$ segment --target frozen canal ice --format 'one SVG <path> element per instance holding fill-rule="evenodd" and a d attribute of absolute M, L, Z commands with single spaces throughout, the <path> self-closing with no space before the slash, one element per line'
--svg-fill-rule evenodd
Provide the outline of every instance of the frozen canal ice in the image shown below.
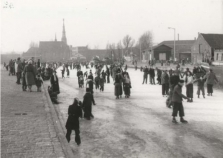
<path fill-rule="evenodd" d="M 146 84 L 142 85 L 142 80 L 143 74 L 140 70 L 128 69 L 132 83 L 131 96 L 129 99 L 124 98 L 116 100 L 114 94 L 114 87 L 112 79 L 110 79 L 111 83 L 105 85 L 104 93 L 94 89 L 94 97 L 97 105 L 93 107 L 93 114 L 95 118 L 90 121 L 83 119 L 80 120 L 80 133 L 82 144 L 78 147 L 74 141 L 74 133 L 73 131 L 70 144 L 74 153 L 75 157 L 82 158 L 88 157 L 119 158 L 123 157 L 130 158 L 134 157 L 151 158 L 179 158 L 188 157 L 223 158 L 223 92 L 214 89 L 213 97 L 206 96 L 206 99 L 196 97 L 197 86 L 194 86 L 194 103 L 183 102 L 185 113 L 185 118 L 190 123 L 186 124 L 179 123 L 178 125 L 172 124 L 172 109 L 166 108 L 165 102 L 166 98 L 161 95 L 161 85 L 154 85 Z M 72 104 L 74 97 L 78 97 L 82 102 L 85 92 L 85 88 L 78 88 L 76 70 L 70 70 L 70 78 L 61 79 L 61 68 L 56 72 L 59 78 L 60 89 L 61 93 L 58 97 L 60 104 L 54 106 L 59 106 L 64 124 L 64 127 L 67 117 L 68 106 Z M 182 91 L 185 95 L 185 86 Z M 85 67 L 81 70 L 85 73 Z"/>

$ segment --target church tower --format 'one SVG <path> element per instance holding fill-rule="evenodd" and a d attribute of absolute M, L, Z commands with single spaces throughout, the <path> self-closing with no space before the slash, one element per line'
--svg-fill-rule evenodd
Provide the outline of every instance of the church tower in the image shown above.
<path fill-rule="evenodd" d="M 66 45 L 67 43 L 66 34 L 65 30 L 64 19 L 63 20 L 63 26 L 62 37 L 61 41 L 65 43 Z"/>

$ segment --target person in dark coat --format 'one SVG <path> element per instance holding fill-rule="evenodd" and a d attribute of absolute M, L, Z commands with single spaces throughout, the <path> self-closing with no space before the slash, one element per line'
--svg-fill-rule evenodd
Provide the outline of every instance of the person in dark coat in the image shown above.
<path fill-rule="evenodd" d="M 163 98 L 165 95 L 168 95 L 169 87 L 169 77 L 166 70 L 164 71 L 163 72 L 161 76 L 162 91 Z"/>
<path fill-rule="evenodd" d="M 77 73 L 78 80 L 78 84 L 80 82 L 79 79 L 80 76 L 83 76 L 83 73 L 80 68 Z M 80 89 L 80 84 L 79 87 Z"/>
<path fill-rule="evenodd" d="M 13 75 L 13 63 L 12 59 L 10 60 L 8 66 L 9 64 L 9 76 L 12 75 Z"/>
<path fill-rule="evenodd" d="M 35 81 L 36 72 L 34 66 L 33 67 L 31 59 L 28 63 L 28 65 L 26 65 L 24 71 L 25 75 L 26 83 L 28 87 L 30 92 L 32 92 L 32 85 L 35 85 L 36 84 Z"/>
<path fill-rule="evenodd" d="M 201 76 L 199 79 L 195 79 L 193 82 L 193 83 L 197 82 L 197 86 L 198 88 L 197 93 L 199 99 L 200 93 L 201 90 L 202 92 L 203 98 L 205 98 L 205 94 L 204 85 L 206 80 L 205 76 Z"/>
<path fill-rule="evenodd" d="M 106 73 L 107 79 L 107 83 L 110 83 L 110 71 L 108 67 L 106 65 Z"/>
<path fill-rule="evenodd" d="M 96 105 L 94 99 L 93 94 L 92 94 L 90 89 L 88 87 L 86 90 L 86 94 L 84 95 L 83 104 L 84 114 L 84 118 L 88 119 L 86 120 L 91 120 L 89 119 L 94 118 L 93 114 L 92 113 L 92 104 L 95 105 Z"/>
<path fill-rule="evenodd" d="M 67 74 L 68 79 L 69 77 L 70 72 L 68 67 L 66 68 Z"/>
<path fill-rule="evenodd" d="M 172 99 L 173 105 L 173 112 L 172 114 L 173 118 L 172 122 L 176 124 L 177 123 L 178 123 L 176 119 L 176 117 L 178 113 L 179 110 L 180 122 L 184 123 L 187 123 L 186 119 L 185 121 L 183 117 L 185 116 L 184 112 L 184 108 L 182 102 L 183 98 L 185 99 L 189 99 L 189 98 L 182 94 L 182 88 L 184 84 L 184 80 L 180 80 L 178 84 L 174 87 Z"/>
<path fill-rule="evenodd" d="M 104 69 L 101 73 L 101 74 L 103 78 L 105 83 L 106 83 L 106 72 L 105 74 Z"/>
<path fill-rule="evenodd" d="M 144 81 L 147 85 L 147 82 L 149 70 L 146 65 L 145 68 L 143 70 L 144 74 L 143 75 L 143 83 L 141 84 L 144 84 Z"/>
<path fill-rule="evenodd" d="M 53 73 L 50 79 L 51 86 L 53 91 L 54 92 L 58 94 L 60 93 L 59 85 L 59 81 L 57 75 L 56 76 L 56 71 L 53 71 Z"/>
<path fill-rule="evenodd" d="M 68 120 L 67 118 L 66 126 L 65 126 L 67 130 L 66 137 L 67 141 L 70 142 L 70 137 L 73 129 L 75 132 L 75 143 L 76 141 L 77 145 L 80 145 L 81 143 L 81 139 L 79 133 L 80 135 L 79 124 L 79 118 L 82 118 L 82 110 L 80 104 L 82 103 L 77 99 L 79 98 L 75 98 L 73 104 L 69 106 L 68 111 Z"/>
<path fill-rule="evenodd" d="M 215 82 L 218 82 L 218 80 L 215 74 L 211 68 L 207 74 L 206 73 L 206 77 L 207 81 L 206 79 L 207 86 L 207 90 L 208 96 L 212 96 L 213 90 L 213 84 L 214 86 Z"/>
<path fill-rule="evenodd" d="M 188 98 L 189 98 L 187 102 L 193 102 L 193 77 L 191 73 L 189 72 L 188 71 L 186 78 L 185 77 L 186 90 L 186 94 Z"/>
<path fill-rule="evenodd" d="M 104 85 L 105 81 L 102 75 L 101 76 L 99 79 L 100 91 L 102 91 L 103 93 L 104 89 Z"/>
<path fill-rule="evenodd" d="M 92 94 L 94 93 L 93 88 L 94 83 L 90 76 L 88 76 L 88 79 L 86 81 L 86 92 L 88 88 Z"/>
<path fill-rule="evenodd" d="M 62 76 L 62 78 L 66 78 L 64 76 L 65 70 L 63 69 L 61 70 Z"/>
<path fill-rule="evenodd" d="M 172 75 L 169 80 L 169 84 L 170 90 L 169 88 L 170 92 L 169 90 L 169 96 L 166 101 L 166 105 L 169 109 L 172 105 L 172 96 L 174 88 L 178 83 L 180 80 L 179 74 L 178 76 L 177 73 L 174 71 L 172 71 Z"/>
<path fill-rule="evenodd" d="M 155 86 L 155 79 L 154 81 L 155 76 L 155 72 L 153 68 L 151 67 L 149 71 L 150 77 L 150 84 L 154 84 Z"/>
<path fill-rule="evenodd" d="M 21 84 L 20 83 L 22 72 L 22 64 L 19 57 L 16 62 L 17 63 L 16 70 L 17 81 L 16 82 L 17 84 Z"/>
<path fill-rule="evenodd" d="M 125 98 L 129 98 L 130 96 L 130 95 L 131 81 L 128 74 L 124 74 L 123 85 L 125 96 Z"/>
<path fill-rule="evenodd" d="M 59 102 L 57 100 L 57 93 L 56 93 L 52 91 L 52 87 L 48 86 L 48 92 L 50 97 L 53 104 L 58 104 Z"/>
<path fill-rule="evenodd" d="M 161 79 L 162 71 L 160 69 L 156 68 L 157 72 L 157 80 L 159 85 L 161 85 Z"/>
<path fill-rule="evenodd" d="M 120 69 L 118 69 L 114 80 L 116 81 L 114 82 L 115 88 L 115 93 L 116 99 L 119 99 L 122 95 L 122 81 L 123 79 Z"/>
<path fill-rule="evenodd" d="M 26 91 L 27 87 L 25 76 L 25 72 L 23 70 L 22 75 L 22 87 L 23 91 Z"/>
<path fill-rule="evenodd" d="M 88 76 L 88 79 L 91 79 L 93 81 L 94 78 L 92 73 L 91 70 Z M 100 75 L 99 74 L 99 76 L 100 76 Z"/>
<path fill-rule="evenodd" d="M 97 75 L 96 74 L 95 81 L 95 89 L 99 89 L 99 87 L 100 77 Z"/>
<path fill-rule="evenodd" d="M 36 80 L 37 92 L 41 92 L 41 87 L 43 83 L 43 81 L 40 75 L 37 75 Z"/>

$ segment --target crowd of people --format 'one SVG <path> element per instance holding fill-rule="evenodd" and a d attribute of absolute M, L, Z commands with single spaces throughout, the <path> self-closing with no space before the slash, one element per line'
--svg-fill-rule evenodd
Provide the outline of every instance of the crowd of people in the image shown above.
<path fill-rule="evenodd" d="M 22 59 L 18 58 L 14 60 L 12 58 L 7 65 L 4 61 L 4 66 L 7 71 L 9 71 L 8 75 L 11 76 L 16 76 L 16 84 L 21 85 L 22 85 L 22 90 L 25 91 L 32 92 L 33 90 L 33 86 L 36 86 L 37 92 L 41 92 L 42 90 L 43 81 L 46 80 L 50 80 L 51 85 L 48 89 L 51 98 L 54 103 L 57 103 L 57 99 L 56 101 L 57 96 L 60 92 L 59 87 L 59 81 L 57 76 L 56 75 L 56 69 L 59 65 L 59 63 L 41 63 L 39 59 L 36 63 L 33 58 L 26 60 L 21 61 L 21 60 Z"/>
<path fill-rule="evenodd" d="M 70 74 L 70 70 L 75 69 L 77 70 L 77 75 L 79 88 L 86 88 L 86 92 L 83 98 L 83 102 L 79 101 L 79 99 L 75 97 L 73 104 L 68 107 L 68 117 L 66 125 L 67 132 L 66 137 L 69 143 L 70 139 L 71 131 L 75 130 L 75 140 L 78 146 L 81 144 L 79 125 L 79 118 L 83 116 L 86 120 L 90 120 L 95 117 L 92 113 L 92 105 L 96 105 L 94 98 L 94 89 L 104 92 L 106 83 L 108 84 L 112 82 L 114 85 L 114 95 L 116 99 L 121 99 L 124 93 L 125 98 L 129 98 L 131 94 L 131 90 L 132 86 L 130 76 L 128 72 L 128 66 L 121 63 L 117 63 L 109 65 L 104 64 L 82 63 L 78 62 L 56 63 L 45 63 L 35 62 L 32 59 L 21 62 L 19 57 L 17 60 L 11 60 L 8 65 L 4 63 L 5 68 L 9 71 L 9 75 L 16 75 L 17 79 L 16 83 L 20 85 L 22 80 L 22 87 L 23 91 L 26 91 L 28 86 L 28 91 L 32 93 L 32 86 L 37 85 L 37 91 L 41 91 L 41 86 L 44 80 L 50 80 L 51 86 L 48 87 L 49 94 L 53 103 L 58 103 L 57 96 L 60 93 L 59 82 L 56 69 L 60 66 L 62 66 L 61 72 L 63 80 L 65 78 L 64 73 L 69 78 Z M 141 67 L 140 70 L 143 74 L 143 79 L 142 84 L 147 84 L 148 81 L 152 85 L 161 85 L 161 93 L 163 97 L 167 97 L 166 102 L 166 106 L 173 109 L 172 115 L 173 117 L 172 123 L 178 123 L 176 119 L 179 111 L 180 120 L 183 124 L 188 122 L 184 119 L 184 110 L 182 102 L 182 98 L 187 99 L 187 102 L 193 102 L 194 94 L 194 84 L 197 83 L 197 95 L 199 99 L 201 93 L 205 99 L 205 82 L 207 85 L 207 96 L 213 96 L 213 85 L 218 81 L 216 76 L 212 69 L 206 70 L 201 66 L 195 67 L 192 71 L 188 68 L 184 72 L 178 64 L 175 70 L 162 69 L 156 68 L 152 65 Z M 184 84 L 186 88 L 186 95 L 182 95 L 182 88 Z M 82 67 L 87 67 L 85 72 L 82 71 Z M 95 73 L 92 72 L 91 68 L 95 68 Z M 82 116 L 82 110 L 84 114 Z M 137 72 L 137 67 L 135 69 Z M 112 81 L 109 79 L 112 78 Z"/>
<path fill-rule="evenodd" d="M 140 69 L 143 73 L 143 80 L 142 84 L 147 84 L 148 78 L 151 85 L 161 85 L 161 92 L 163 97 L 167 97 L 166 101 L 166 105 L 168 108 L 172 108 L 173 123 L 178 123 L 176 118 L 179 112 L 180 122 L 187 123 L 187 122 L 184 118 L 185 114 L 182 102 L 183 99 L 187 99 L 187 102 L 193 103 L 194 92 L 194 85 L 197 81 L 197 95 L 200 99 L 200 91 L 205 99 L 205 88 L 204 86 L 207 82 L 207 90 L 208 96 L 213 96 L 213 85 L 218 81 L 216 76 L 212 69 L 206 70 L 201 66 L 196 67 L 192 70 L 186 69 L 186 71 L 181 70 L 178 63 L 175 70 L 162 70 L 158 68 L 154 68 L 153 66 L 145 67 Z M 77 66 L 77 75 L 79 88 L 83 88 L 85 84 L 86 86 L 86 93 L 84 97 L 83 103 L 75 101 L 78 98 L 75 98 L 73 106 L 78 106 L 83 109 L 84 113 L 84 117 L 88 120 L 94 117 L 92 113 L 92 107 L 95 103 L 94 96 L 94 84 L 96 90 L 99 89 L 103 92 L 105 83 L 110 83 L 110 77 L 112 78 L 114 85 L 114 94 L 117 100 L 121 98 L 124 93 L 125 98 L 129 98 L 131 93 L 131 81 L 128 71 L 127 73 L 128 66 L 121 64 L 113 64 L 109 67 L 106 65 L 100 65 L 95 65 L 95 71 L 94 75 L 90 69 L 90 73 L 81 71 L 81 66 Z M 75 140 L 77 144 L 80 144 L 79 127 L 79 122 L 77 127 L 73 128 L 76 134 Z M 186 95 L 182 95 L 182 88 L 184 84 L 186 88 Z M 70 133 L 71 129 L 67 129 L 68 131 L 67 136 L 67 140 L 70 141 Z M 77 114 L 75 118 L 78 122 L 78 118 L 83 116 Z M 69 120 L 71 116 L 69 115 Z M 102 68 L 105 67 L 105 70 Z M 86 84 L 83 83 L 86 81 Z M 135 70 L 137 71 L 137 67 Z"/>
<path fill-rule="evenodd" d="M 172 114 L 173 118 L 172 122 L 177 124 L 176 117 L 178 112 L 179 112 L 180 120 L 182 123 L 187 123 L 187 121 L 183 119 L 184 115 L 184 109 L 182 103 L 182 98 L 187 99 L 187 102 L 193 102 L 194 92 L 194 83 L 198 82 L 197 83 L 197 97 L 200 98 L 200 93 L 201 91 L 204 99 L 205 97 L 205 82 L 207 85 L 207 95 L 212 97 L 213 93 L 213 85 L 218 82 L 218 80 L 215 74 L 212 69 L 209 69 L 208 72 L 200 65 L 197 67 L 195 66 L 191 72 L 188 67 L 187 69 L 186 67 L 186 71 L 184 71 L 180 70 L 180 68 L 178 64 L 175 70 L 170 69 L 169 71 L 156 68 L 157 84 L 162 85 L 161 92 L 162 90 L 162 95 L 168 97 L 166 101 L 166 106 L 169 108 L 173 107 L 173 112 Z M 154 76 L 155 78 L 155 69 L 152 67 L 148 68 L 146 65 L 141 71 L 143 72 L 143 80 L 142 84 L 147 83 L 148 74 L 150 78 L 150 83 L 151 85 L 155 85 Z M 182 88 L 184 84 L 186 88 L 186 96 L 182 94 Z"/>

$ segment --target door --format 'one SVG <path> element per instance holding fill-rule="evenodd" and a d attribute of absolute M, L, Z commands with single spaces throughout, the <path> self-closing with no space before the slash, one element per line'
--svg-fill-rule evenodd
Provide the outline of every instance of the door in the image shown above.
<path fill-rule="evenodd" d="M 166 60 L 166 53 L 159 53 L 159 60 Z"/>

